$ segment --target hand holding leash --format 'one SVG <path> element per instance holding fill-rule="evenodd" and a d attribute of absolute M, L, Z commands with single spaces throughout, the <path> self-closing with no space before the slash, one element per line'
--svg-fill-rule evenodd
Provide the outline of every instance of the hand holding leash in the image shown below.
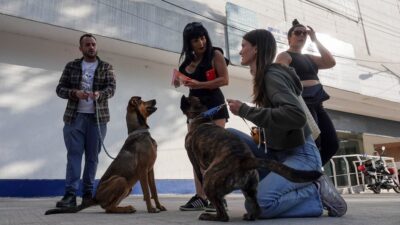
<path fill-rule="evenodd" d="M 228 104 L 229 108 L 229 109 L 234 115 L 238 115 L 239 114 L 239 110 L 241 106 L 243 103 L 240 101 L 239 100 L 227 99 Z"/>
<path fill-rule="evenodd" d="M 98 100 L 98 99 L 100 95 L 99 91 L 94 91 L 96 92 L 91 92 L 89 93 L 89 97 L 93 99 L 94 100 Z"/>
<path fill-rule="evenodd" d="M 78 91 L 75 91 L 75 96 L 79 99 L 86 99 L 86 101 L 89 97 L 89 93 L 85 91 L 80 90 L 76 90 Z"/>

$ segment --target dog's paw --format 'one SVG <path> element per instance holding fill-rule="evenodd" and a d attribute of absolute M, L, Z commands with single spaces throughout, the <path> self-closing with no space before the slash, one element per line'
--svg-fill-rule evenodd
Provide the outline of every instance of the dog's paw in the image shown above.
<path fill-rule="evenodd" d="M 161 211 L 167 211 L 167 210 L 163 205 L 160 205 L 156 207 Z"/>
<path fill-rule="evenodd" d="M 155 208 L 148 208 L 148 213 L 158 213 L 161 211 L 159 209 Z"/>
<path fill-rule="evenodd" d="M 213 215 L 209 213 L 203 213 L 199 216 L 199 220 L 203 220 L 214 221 L 216 216 L 217 215 Z"/>
<path fill-rule="evenodd" d="M 220 221 L 225 222 L 229 221 L 229 217 L 218 217 L 217 215 L 208 213 L 203 213 L 199 216 L 199 220 L 216 221 Z"/>
<path fill-rule="evenodd" d="M 254 214 L 246 213 L 243 215 L 243 220 L 249 221 L 253 221 L 256 220 L 256 216 Z"/>
<path fill-rule="evenodd" d="M 136 211 L 136 209 L 131 205 L 127 206 L 126 209 L 127 211 L 125 212 L 130 213 L 135 213 Z"/>

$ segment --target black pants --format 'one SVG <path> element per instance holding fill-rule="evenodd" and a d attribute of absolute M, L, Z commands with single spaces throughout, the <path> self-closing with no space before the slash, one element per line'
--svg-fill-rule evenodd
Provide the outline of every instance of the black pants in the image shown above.
<path fill-rule="evenodd" d="M 335 155 L 339 148 L 339 143 L 335 128 L 329 116 L 323 106 L 321 102 L 317 104 L 307 104 L 307 105 L 321 132 L 321 133 L 317 140 L 315 141 L 317 146 L 320 150 L 322 165 L 324 165 L 330 160 L 333 155 Z"/>

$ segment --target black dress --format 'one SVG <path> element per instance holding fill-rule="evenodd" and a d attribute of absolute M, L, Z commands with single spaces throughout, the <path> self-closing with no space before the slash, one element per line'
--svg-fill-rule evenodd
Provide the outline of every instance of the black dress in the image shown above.
<path fill-rule="evenodd" d="M 225 103 L 225 99 L 223 94 L 220 88 L 214 89 L 190 89 L 189 96 L 194 96 L 199 97 L 202 103 L 206 105 L 208 109 L 218 106 Z M 203 60 L 196 68 L 193 73 L 188 73 L 185 68 L 191 63 L 185 60 L 179 67 L 179 71 L 190 78 L 198 81 L 203 82 L 207 81 L 207 75 L 206 77 L 207 72 L 214 69 L 211 60 Z M 213 120 L 220 119 L 226 119 L 228 122 L 229 115 L 226 104 L 213 116 Z M 222 49 L 218 48 L 214 48 L 214 50 L 218 50 L 223 53 Z"/>

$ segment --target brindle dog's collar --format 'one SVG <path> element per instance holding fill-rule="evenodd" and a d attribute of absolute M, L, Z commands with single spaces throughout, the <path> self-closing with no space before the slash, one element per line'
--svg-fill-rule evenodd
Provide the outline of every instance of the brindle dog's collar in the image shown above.
<path fill-rule="evenodd" d="M 145 133 L 149 133 L 148 129 L 138 129 L 140 130 L 135 130 L 129 133 L 128 136 L 132 136 L 138 134 Z"/>
<path fill-rule="evenodd" d="M 204 118 L 202 115 L 200 115 L 196 117 L 191 119 L 188 119 L 188 124 L 191 124 L 196 120 Z M 216 124 L 213 122 L 203 122 L 205 123 L 201 123 L 204 124 Z"/>

